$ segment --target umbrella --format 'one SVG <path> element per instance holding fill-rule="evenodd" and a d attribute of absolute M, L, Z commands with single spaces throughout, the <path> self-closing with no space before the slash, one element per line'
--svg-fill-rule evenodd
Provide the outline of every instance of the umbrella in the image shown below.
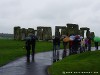
<path fill-rule="evenodd" d="M 63 41 L 65 42 L 69 42 L 70 40 L 70 38 L 68 36 L 64 38 Z"/>
<path fill-rule="evenodd" d="M 72 34 L 70 37 L 70 40 L 74 40 L 75 38 L 74 34 L 73 36 Z"/>
<path fill-rule="evenodd" d="M 82 40 L 84 38 L 81 36 L 80 35 L 78 40 Z"/>
<path fill-rule="evenodd" d="M 31 40 L 31 36 L 30 38 L 29 36 L 24 39 L 26 40 Z"/>
<path fill-rule="evenodd" d="M 100 37 L 94 37 L 94 41 L 96 42 L 100 42 Z"/>
<path fill-rule="evenodd" d="M 82 35 L 81 37 L 80 35 L 80 39 L 83 39 Z"/>

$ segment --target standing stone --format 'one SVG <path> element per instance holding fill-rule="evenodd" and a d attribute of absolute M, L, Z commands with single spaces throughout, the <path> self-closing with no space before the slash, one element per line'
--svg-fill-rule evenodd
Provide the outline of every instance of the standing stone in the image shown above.
<path fill-rule="evenodd" d="M 59 36 L 59 37 L 63 35 L 66 35 L 67 34 L 66 29 L 67 31 L 66 26 L 55 26 L 55 36 Z M 61 28 L 61 32 L 59 31 Z"/>
<path fill-rule="evenodd" d="M 84 39 L 84 33 L 85 29 L 87 32 L 86 33 L 86 37 L 89 37 L 90 35 L 90 30 L 89 32 L 90 29 L 86 27 L 81 27 L 80 30 L 82 33 L 80 33 L 83 37 Z"/>
<path fill-rule="evenodd" d="M 52 38 L 52 31 L 51 27 L 43 27 L 43 40 L 51 40 Z"/>
<path fill-rule="evenodd" d="M 16 27 L 14 27 L 14 39 L 16 40 L 20 40 L 21 38 L 21 33 L 20 35 L 21 31 L 19 26 Z"/>
<path fill-rule="evenodd" d="M 27 29 L 23 28 L 21 30 L 21 40 L 24 40 L 26 37 L 26 30 Z"/>
<path fill-rule="evenodd" d="M 39 40 L 51 40 L 52 38 L 52 31 L 51 27 L 44 27 L 40 26 L 38 27 L 37 28 L 37 36 Z"/>
<path fill-rule="evenodd" d="M 28 35 L 32 34 L 30 33 L 35 34 L 35 32 L 33 28 L 28 28 L 27 32 L 27 36 Z"/>
<path fill-rule="evenodd" d="M 71 34 L 75 34 L 75 35 L 79 34 L 79 26 L 76 24 L 67 24 L 67 31 L 69 35 Z"/>
<path fill-rule="evenodd" d="M 39 26 L 38 28 L 37 26 L 37 36 L 38 40 L 43 40 L 43 27 Z"/>
<path fill-rule="evenodd" d="M 37 30 L 32 29 L 34 28 L 27 28 L 29 29 L 22 28 L 21 30 L 20 26 L 16 26 L 15 28 L 14 26 L 14 39 L 17 40 L 24 40 L 26 36 L 27 36 L 32 33 L 33 34 L 36 36 L 37 36 L 38 40 L 51 40 L 52 38 L 52 28 L 51 27 L 47 27 L 39 26 L 38 25 Z M 80 35 L 84 37 L 84 32 L 86 29 L 87 33 L 86 31 L 86 36 L 89 37 L 93 38 L 95 36 L 93 31 L 92 33 L 91 33 L 89 28 L 85 27 L 81 27 L 79 31 L 79 28 L 78 24 L 67 24 L 67 28 L 66 26 L 55 26 L 55 36 L 61 37 L 63 35 L 68 35 L 72 34 L 76 35 Z"/>

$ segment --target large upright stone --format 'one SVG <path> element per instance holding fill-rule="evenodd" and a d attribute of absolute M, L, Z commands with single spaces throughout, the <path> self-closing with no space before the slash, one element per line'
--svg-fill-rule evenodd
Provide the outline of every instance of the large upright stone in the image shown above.
<path fill-rule="evenodd" d="M 43 40 L 51 40 L 52 38 L 52 31 L 51 27 L 44 27 L 43 30 Z"/>
<path fill-rule="evenodd" d="M 90 29 L 86 27 L 81 27 L 80 30 L 81 33 L 79 34 L 83 36 L 84 39 L 84 33 L 86 30 L 86 37 L 89 37 L 90 35 Z"/>
<path fill-rule="evenodd" d="M 14 27 L 14 39 L 16 40 L 20 40 L 21 38 L 21 31 L 19 26 L 15 26 L 17 27 Z"/>
<path fill-rule="evenodd" d="M 39 40 L 51 40 L 52 38 L 52 31 L 51 27 L 46 27 L 40 26 L 38 27 L 37 28 L 37 36 Z"/>
<path fill-rule="evenodd" d="M 43 27 L 39 26 L 38 28 L 37 26 L 37 36 L 38 40 L 43 40 Z"/>
<path fill-rule="evenodd" d="M 71 34 L 75 34 L 75 35 L 79 34 L 79 26 L 76 24 L 67 24 L 67 31 L 69 35 Z"/>
<path fill-rule="evenodd" d="M 26 38 L 27 34 L 27 32 L 25 28 L 22 28 L 21 31 L 21 40 L 24 40 Z"/>
<path fill-rule="evenodd" d="M 66 30 L 66 26 L 55 26 L 55 36 L 59 36 L 66 35 L 67 34 Z M 61 28 L 61 33 L 60 31 Z"/>
<path fill-rule="evenodd" d="M 26 36 L 30 35 L 28 34 L 32 34 L 36 35 L 39 40 L 51 40 L 52 38 L 52 28 L 51 27 L 47 27 L 39 26 L 38 25 L 37 30 L 32 29 L 34 28 L 27 28 L 29 29 L 22 28 L 21 30 L 20 26 L 16 26 L 18 27 L 14 27 L 14 39 L 19 40 L 24 40 Z M 93 38 L 95 36 L 94 33 L 91 33 L 89 28 L 85 27 L 80 28 L 80 29 L 79 31 L 79 26 L 76 24 L 67 24 L 67 28 L 66 26 L 55 26 L 55 36 L 57 36 L 61 37 L 63 35 L 72 35 L 70 34 L 80 35 L 84 37 L 84 31 L 86 30 L 87 31 L 86 34 L 87 37 L 92 37 Z"/>
<path fill-rule="evenodd" d="M 26 28 L 21 28 L 18 26 L 16 27 L 14 27 L 14 39 L 19 40 L 24 40 L 26 37 L 27 36 L 32 33 L 33 35 L 35 32 L 33 28 L 24 29 Z"/>
<path fill-rule="evenodd" d="M 27 31 L 27 36 L 31 34 L 35 34 L 35 32 L 33 28 L 28 28 Z"/>

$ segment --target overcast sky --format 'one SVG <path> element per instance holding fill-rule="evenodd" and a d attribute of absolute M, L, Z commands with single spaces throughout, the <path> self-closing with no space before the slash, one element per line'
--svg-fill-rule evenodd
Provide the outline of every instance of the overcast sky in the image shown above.
<path fill-rule="evenodd" d="M 100 36 L 100 31 L 99 33 L 100 28 L 99 23 L 100 25 L 100 0 L 0 0 L 0 33 L 13 33 L 13 27 L 15 26 L 19 26 L 23 28 L 28 28 L 32 27 L 32 28 L 36 29 L 37 26 L 51 26 L 53 29 L 54 31 L 54 27 L 59 25 L 62 26 L 66 26 L 67 23 L 74 23 L 79 25 L 79 27 L 89 27 L 91 31 L 94 31 L 97 36 Z"/>

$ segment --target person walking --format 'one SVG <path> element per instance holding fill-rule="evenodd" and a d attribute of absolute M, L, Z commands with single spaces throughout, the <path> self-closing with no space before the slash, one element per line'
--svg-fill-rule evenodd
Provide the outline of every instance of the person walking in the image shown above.
<path fill-rule="evenodd" d="M 30 62 L 30 55 L 31 45 L 30 41 L 31 43 L 31 38 L 30 37 L 26 37 L 25 47 L 27 52 L 26 54 L 27 58 L 27 62 Z"/>
<path fill-rule="evenodd" d="M 53 38 L 53 54 L 54 62 L 58 60 L 59 60 L 59 51 L 58 51 L 60 48 L 60 37 L 56 36 Z"/>
<path fill-rule="evenodd" d="M 30 62 L 30 53 L 31 55 L 30 51 L 32 48 L 32 61 L 34 61 L 35 48 L 36 42 L 36 36 L 32 34 L 30 34 L 27 38 L 26 36 L 26 41 L 25 45 L 26 43 L 25 47 L 26 45 L 27 55 L 27 62 Z"/>
<path fill-rule="evenodd" d="M 31 42 L 32 54 L 32 61 L 34 61 L 35 50 L 36 40 L 37 39 L 35 35 L 33 34 L 28 35 L 31 37 Z"/>

